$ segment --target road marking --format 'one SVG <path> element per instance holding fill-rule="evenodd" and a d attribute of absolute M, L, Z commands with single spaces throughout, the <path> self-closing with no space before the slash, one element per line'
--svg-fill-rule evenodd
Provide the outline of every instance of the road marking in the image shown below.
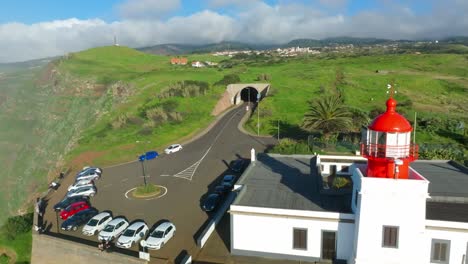
<path fill-rule="evenodd" d="M 184 170 L 172 176 L 185 179 L 191 181 L 198 167 L 209 152 L 211 150 L 211 146 L 205 153 L 200 160 L 196 162 Z"/>
<path fill-rule="evenodd" d="M 170 177 L 172 175 L 163 174 L 161 175 L 159 176 L 161 177 Z"/>
<path fill-rule="evenodd" d="M 164 189 L 164 193 L 162 195 L 151 198 L 145 199 L 142 200 L 151 200 L 161 198 L 165 196 L 168 192 L 168 190 L 165 186 L 157 185 L 160 187 Z M 129 193 L 137 188 L 136 186 L 135 188 L 133 188 L 129 190 L 125 193 L 125 197 L 129 200 L 139 200 L 137 199 L 130 199 L 132 198 L 128 197 L 128 193 Z"/>
<path fill-rule="evenodd" d="M 128 193 L 136 189 L 138 187 L 134 187 L 136 188 L 133 188 L 129 190 L 125 193 L 125 197 L 129 200 L 133 200 L 132 199 L 128 197 Z"/>
<path fill-rule="evenodd" d="M 125 178 L 120 181 L 122 182 L 128 181 L 128 178 Z"/>
<path fill-rule="evenodd" d="M 103 188 L 106 188 L 112 186 L 112 184 L 106 184 L 108 185 L 104 185 Z"/>
<path fill-rule="evenodd" d="M 193 177 L 199 166 L 210 151 L 216 142 L 227 126 L 237 114 L 238 112 L 242 110 L 243 109 L 240 109 L 234 113 L 222 128 L 217 135 L 210 146 L 200 160 L 199 160 L 187 168 L 183 170 L 178 173 L 173 175 L 175 177 L 182 178 L 191 181 Z"/>

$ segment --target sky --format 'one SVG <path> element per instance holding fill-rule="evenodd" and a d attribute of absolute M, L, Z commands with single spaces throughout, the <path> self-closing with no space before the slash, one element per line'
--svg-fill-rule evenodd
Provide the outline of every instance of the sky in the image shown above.
<path fill-rule="evenodd" d="M 81 0 L 69 1 L 57 0 L 17 0 L 0 2 L 0 63 L 21 61 L 61 55 L 94 47 L 113 44 L 113 37 L 117 37 L 119 44 L 135 48 L 168 43 L 203 44 L 225 41 L 239 41 L 253 43 L 282 44 L 298 38 L 307 38 L 320 39 L 340 36 L 384 38 L 389 39 L 438 39 L 450 36 L 468 36 L 468 0 L 277 0 Z"/>

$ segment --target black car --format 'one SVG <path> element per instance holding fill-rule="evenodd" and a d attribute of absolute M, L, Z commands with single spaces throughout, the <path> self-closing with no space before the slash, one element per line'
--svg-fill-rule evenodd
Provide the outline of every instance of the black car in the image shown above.
<path fill-rule="evenodd" d="M 221 200 L 221 195 L 217 193 L 211 193 L 213 194 L 209 194 L 202 204 L 202 207 L 203 211 L 208 212 L 210 212 L 214 210 L 219 204 Z"/>
<path fill-rule="evenodd" d="M 232 161 L 229 166 L 231 170 L 238 173 L 242 173 L 245 169 L 248 164 L 247 160 L 243 159 L 239 159 Z"/>
<path fill-rule="evenodd" d="M 90 208 L 85 210 L 84 210 L 77 213 L 70 217 L 62 223 L 61 228 L 63 230 L 67 230 L 65 231 L 71 230 L 76 231 L 78 227 L 85 224 L 93 217 L 98 214 L 98 211 L 94 208 Z"/>
<path fill-rule="evenodd" d="M 55 205 L 54 204 L 54 209 L 55 211 L 59 211 L 64 209 L 71 204 L 76 202 L 83 201 L 89 202 L 89 197 L 83 196 L 75 196 L 73 197 L 66 197 L 61 201 Z"/>
<path fill-rule="evenodd" d="M 215 187 L 214 192 L 215 193 L 219 193 L 217 194 L 223 195 L 228 194 L 231 189 L 231 187 L 227 185 L 219 185 Z"/>

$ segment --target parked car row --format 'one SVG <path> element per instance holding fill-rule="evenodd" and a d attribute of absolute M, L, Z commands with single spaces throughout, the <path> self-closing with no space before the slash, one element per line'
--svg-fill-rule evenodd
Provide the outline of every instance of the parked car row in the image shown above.
<path fill-rule="evenodd" d="M 219 205 L 224 197 L 228 194 L 229 194 L 233 187 L 236 180 L 236 176 L 234 175 L 225 175 L 219 185 L 215 187 L 213 192 L 209 194 L 203 202 L 201 206 L 203 211 L 210 212 L 215 210 Z"/>
<path fill-rule="evenodd" d="M 131 224 L 123 217 L 112 218 L 112 215 L 108 212 L 103 212 L 96 215 L 88 221 L 82 230 L 83 235 L 91 236 L 98 233 L 98 240 L 110 242 L 110 241 L 115 240 L 115 246 L 122 248 L 130 248 L 137 243 L 147 235 L 149 229 L 146 223 L 142 221 L 136 221 Z M 159 249 L 174 236 L 176 228 L 171 222 L 163 222 L 154 229 L 148 236 L 144 245 L 150 249 Z"/>

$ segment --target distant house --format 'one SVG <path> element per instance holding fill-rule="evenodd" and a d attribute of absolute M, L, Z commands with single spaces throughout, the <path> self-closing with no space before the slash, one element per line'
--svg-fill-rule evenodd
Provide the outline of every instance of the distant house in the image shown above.
<path fill-rule="evenodd" d="M 187 58 L 180 58 L 175 57 L 171 58 L 171 61 L 170 61 L 172 65 L 186 65 L 188 62 Z"/>
<path fill-rule="evenodd" d="M 209 66 L 217 66 L 218 64 L 219 63 L 209 61 L 205 61 L 205 64 Z"/>
<path fill-rule="evenodd" d="M 205 64 L 201 63 L 203 62 L 197 61 L 193 61 L 192 63 L 192 67 L 198 68 L 205 67 Z"/>

